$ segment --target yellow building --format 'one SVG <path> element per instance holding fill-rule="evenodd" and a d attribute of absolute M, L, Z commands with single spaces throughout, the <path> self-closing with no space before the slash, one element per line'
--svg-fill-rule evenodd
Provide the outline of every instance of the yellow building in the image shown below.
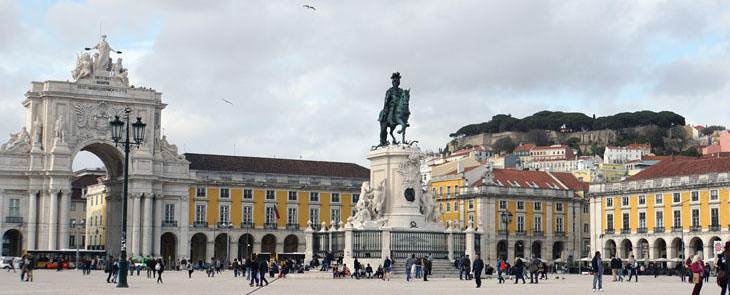
<path fill-rule="evenodd" d="M 589 223 L 588 204 L 582 196 L 586 186 L 569 173 L 534 171 L 525 171 L 509 169 L 491 169 L 485 166 L 475 166 L 432 178 L 430 188 L 442 211 L 442 221 L 452 224 L 457 223 L 460 230 L 466 227 L 471 221 L 479 234 L 481 255 L 491 261 L 505 256 L 512 260 L 517 257 L 527 258 L 537 257 L 553 261 L 557 259 L 564 261 L 588 256 L 589 232 Z M 512 215 L 510 223 L 503 223 L 500 216 L 504 214 Z"/>
<path fill-rule="evenodd" d="M 106 216 L 107 194 L 107 188 L 103 181 L 103 177 L 97 177 L 97 184 L 92 184 L 86 187 L 83 194 L 83 197 L 86 201 L 86 217 L 85 222 L 87 245 L 87 249 L 103 250 L 106 249 L 106 237 L 107 223 Z"/>
<path fill-rule="evenodd" d="M 730 158 L 714 158 L 688 159 L 664 160 L 621 182 L 600 184 L 592 184 L 590 189 L 592 226 L 591 233 L 591 246 L 594 251 L 603 251 L 605 257 L 619 256 L 626 259 L 632 255 L 644 263 L 654 261 L 664 265 L 666 261 L 677 261 L 695 254 L 701 254 L 707 262 L 715 256 L 712 247 L 714 242 L 721 241 L 727 230 L 730 219 L 728 204 L 730 200 L 729 195 Z"/>
<path fill-rule="evenodd" d="M 316 231 L 322 224 L 338 226 L 352 215 L 353 204 L 357 202 L 361 184 L 369 178 L 369 170 L 356 164 L 346 163 L 197 154 L 184 154 L 190 163 L 190 168 L 196 176 L 197 183 L 189 189 L 188 219 L 191 242 L 191 257 L 193 261 L 208 260 L 213 256 L 225 261 L 249 256 L 253 253 L 275 254 L 304 252 L 304 230 L 310 221 Z M 166 250 L 163 236 L 162 252 Z M 169 219 L 163 218 L 163 224 Z"/>

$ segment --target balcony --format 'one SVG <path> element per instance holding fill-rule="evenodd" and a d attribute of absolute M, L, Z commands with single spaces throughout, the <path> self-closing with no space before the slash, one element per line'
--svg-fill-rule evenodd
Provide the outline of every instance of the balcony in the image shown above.
<path fill-rule="evenodd" d="M 6 223 L 10 223 L 21 224 L 23 223 L 23 217 L 19 217 L 7 216 L 5 220 Z"/>
<path fill-rule="evenodd" d="M 526 236 L 526 232 L 523 230 L 518 230 L 517 232 L 516 230 L 516 235 L 519 236 Z"/>
<path fill-rule="evenodd" d="M 311 224 L 311 228 L 315 231 L 317 231 L 321 230 L 321 224 Z"/>
<path fill-rule="evenodd" d="M 254 229 L 255 227 L 253 223 L 251 222 L 243 222 L 240 224 L 240 228 L 243 229 Z"/>
<path fill-rule="evenodd" d="M 508 231 L 506 230 L 498 230 L 498 235 L 500 236 L 504 236 L 508 235 Z"/>
<path fill-rule="evenodd" d="M 683 230 L 683 229 L 681 225 L 679 226 L 673 226 L 672 228 L 672 232 L 682 232 Z"/>
<path fill-rule="evenodd" d="M 641 228 L 637 228 L 637 233 L 641 233 L 643 234 L 647 233 L 647 228 L 645 227 L 639 227 Z"/>
<path fill-rule="evenodd" d="M 720 225 L 718 224 L 712 224 L 714 225 L 710 225 L 709 230 L 712 231 L 720 231 L 721 229 Z"/>
<path fill-rule="evenodd" d="M 699 232 L 701 231 L 701 227 L 697 225 L 694 225 L 690 227 L 690 231 L 693 232 Z"/>
<path fill-rule="evenodd" d="M 628 228 L 622 228 L 621 230 L 621 234 L 624 235 L 632 233 L 630 232 L 632 231 Z"/>
<path fill-rule="evenodd" d="M 533 236 L 536 237 L 544 237 L 544 232 L 540 230 L 536 230 L 534 231 L 533 232 Z"/>
<path fill-rule="evenodd" d="M 615 229 L 611 228 L 607 229 L 606 229 L 604 233 L 604 234 L 609 235 L 615 234 Z"/>
<path fill-rule="evenodd" d="M 163 220 L 161 224 L 161 227 L 178 227 L 178 225 L 177 221 L 169 220 Z"/>
<path fill-rule="evenodd" d="M 564 237 L 566 234 L 564 230 L 556 230 L 554 233 L 555 236 L 558 237 Z"/>
<path fill-rule="evenodd" d="M 275 223 L 265 223 L 264 225 L 264 229 L 269 229 L 273 230 L 277 229 L 277 224 Z"/>
<path fill-rule="evenodd" d="M 208 222 L 202 221 L 196 221 L 193 223 L 193 227 L 198 228 L 207 228 L 208 226 Z"/>
<path fill-rule="evenodd" d="M 663 233 L 665 232 L 665 228 L 663 226 L 661 227 L 654 227 L 653 232 L 656 233 Z"/>
<path fill-rule="evenodd" d="M 216 225 L 217 228 L 220 229 L 232 229 L 233 227 L 233 225 L 229 222 L 217 222 Z"/>
<path fill-rule="evenodd" d="M 289 223 L 287 224 L 286 225 L 286 229 L 289 230 L 299 230 L 299 224 L 297 223 Z"/>

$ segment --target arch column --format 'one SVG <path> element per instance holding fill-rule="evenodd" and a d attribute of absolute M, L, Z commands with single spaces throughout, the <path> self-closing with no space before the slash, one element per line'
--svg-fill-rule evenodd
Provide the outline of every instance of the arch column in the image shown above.
<path fill-rule="evenodd" d="M 142 255 L 151 255 L 152 235 L 152 223 L 153 219 L 152 212 L 153 199 L 152 201 L 153 194 L 145 194 L 144 202 L 143 233 L 143 240 Z M 179 240 L 179 237 L 176 238 Z"/>
<path fill-rule="evenodd" d="M 59 226 L 59 249 L 64 249 L 69 248 L 69 225 L 70 221 L 69 217 L 70 205 L 70 191 L 64 189 L 61 193 L 60 215 Z"/>
<path fill-rule="evenodd" d="M 132 228 L 131 249 L 131 253 L 135 255 L 140 255 L 140 220 L 141 198 L 143 194 L 131 194 L 133 199 L 132 214 Z"/>
<path fill-rule="evenodd" d="M 52 191 L 49 191 L 49 211 L 48 218 L 49 216 L 48 223 L 48 250 L 57 250 L 57 235 L 58 207 L 58 198 L 57 194 Z"/>
<path fill-rule="evenodd" d="M 37 218 L 37 197 L 36 193 L 32 192 L 29 195 L 29 203 L 28 201 L 29 212 L 27 226 L 27 249 L 32 250 L 36 249 L 36 234 L 37 226 L 36 222 Z"/>

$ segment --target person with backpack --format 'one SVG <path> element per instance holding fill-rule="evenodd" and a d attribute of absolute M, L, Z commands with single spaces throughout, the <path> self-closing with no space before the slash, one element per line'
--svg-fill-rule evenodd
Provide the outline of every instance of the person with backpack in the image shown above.
<path fill-rule="evenodd" d="M 393 262 L 387 255 L 383 265 L 384 271 L 384 275 L 382 279 L 385 281 L 385 280 L 389 281 L 392 270 L 392 266 Z"/>
<path fill-rule="evenodd" d="M 499 259 L 497 262 L 497 268 L 498 280 L 498 284 L 501 284 L 505 282 L 504 274 L 506 273 L 507 268 L 505 260 Z"/>
<path fill-rule="evenodd" d="M 635 276 L 635 282 L 638 282 L 638 273 L 637 275 L 638 262 L 635 260 L 634 255 L 631 255 L 628 261 L 628 265 L 629 275 L 628 282 L 630 282 L 633 276 L 634 278 Z"/>
<path fill-rule="evenodd" d="M 190 279 L 193 272 L 194 272 L 194 268 L 192 264 L 193 263 L 187 263 L 186 266 L 188 273 L 189 279 Z"/>
<path fill-rule="evenodd" d="M 162 274 L 164 270 L 164 266 L 163 262 L 161 258 L 158 258 L 158 259 L 155 265 L 155 269 L 157 273 L 157 283 L 163 283 L 162 278 Z"/>
<path fill-rule="evenodd" d="M 513 268 L 513 272 L 515 275 L 515 283 L 516 285 L 521 278 L 522 280 L 524 285 L 526 283 L 524 277 L 524 264 L 522 260 L 523 259 L 517 258 L 517 260 Z"/>

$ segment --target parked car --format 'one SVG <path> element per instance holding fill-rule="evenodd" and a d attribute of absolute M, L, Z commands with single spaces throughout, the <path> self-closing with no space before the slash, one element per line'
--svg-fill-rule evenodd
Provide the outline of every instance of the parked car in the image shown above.
<path fill-rule="evenodd" d="M 20 266 L 21 258 L 19 257 L 11 257 L 7 256 L 9 257 L 0 257 L 0 268 L 5 269 L 9 269 L 11 268 L 11 264 L 12 262 L 14 266 L 17 270 Z"/>

